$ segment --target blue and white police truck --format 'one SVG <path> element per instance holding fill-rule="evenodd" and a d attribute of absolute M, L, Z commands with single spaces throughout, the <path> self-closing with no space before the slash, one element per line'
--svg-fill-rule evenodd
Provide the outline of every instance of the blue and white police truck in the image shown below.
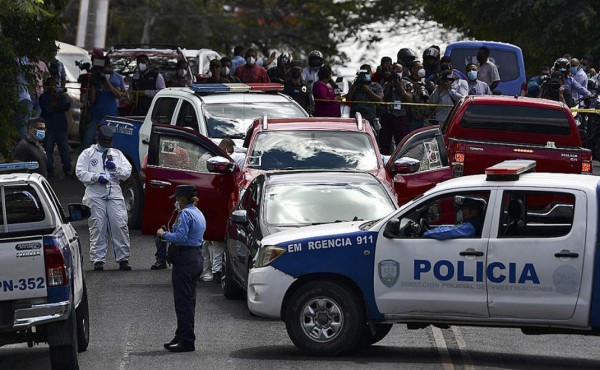
<path fill-rule="evenodd" d="M 37 168 L 38 162 L 0 164 L 0 346 L 16 343 L 27 343 L 29 347 L 46 341 L 49 345 L 52 370 L 78 369 L 78 352 L 86 351 L 89 341 L 89 318 L 87 293 L 84 276 L 81 248 L 78 234 L 69 222 L 87 219 L 90 213 L 89 207 L 79 204 L 69 204 L 67 214 L 63 209 L 56 195 L 44 177 L 38 174 L 13 173 Z"/>
<path fill-rule="evenodd" d="M 377 220 L 313 226 L 276 233 L 264 238 L 249 277 L 247 300 L 250 311 L 256 315 L 285 321 L 288 334 L 296 346 L 312 355 L 335 355 L 370 345 L 382 339 L 395 323 L 406 324 L 409 329 L 420 329 L 428 326 L 471 325 L 520 328 L 526 334 L 563 333 L 593 335 L 600 333 L 600 254 L 598 248 L 600 178 L 587 175 L 525 172 L 535 166 L 535 161 L 506 161 L 486 169 L 486 175 L 467 176 L 443 182 L 384 218 Z M 466 237 L 438 240 L 430 238 L 425 231 L 441 227 L 448 229 L 468 222 L 478 226 Z M 479 213 L 465 209 L 466 198 L 480 203 Z"/>

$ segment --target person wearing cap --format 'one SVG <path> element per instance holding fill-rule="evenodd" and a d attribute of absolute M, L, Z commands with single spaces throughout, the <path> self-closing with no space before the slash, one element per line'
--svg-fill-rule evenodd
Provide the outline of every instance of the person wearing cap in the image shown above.
<path fill-rule="evenodd" d="M 446 119 L 454 104 L 464 97 L 457 89 L 453 84 L 457 78 L 452 72 L 448 71 L 441 75 L 439 84 L 438 86 L 431 95 L 430 99 L 430 103 L 442 105 L 435 108 L 434 119 L 441 125 Z"/>
<path fill-rule="evenodd" d="M 93 68 L 91 83 L 91 87 L 88 92 L 88 101 L 90 108 L 90 120 L 86 125 L 80 149 L 82 152 L 93 144 L 96 133 L 97 127 L 104 118 L 108 115 L 114 116 L 118 115 L 118 104 L 119 100 L 125 93 L 125 86 L 123 76 L 113 71 L 110 66 L 108 59 L 106 57 L 104 67 L 97 66 Z"/>
<path fill-rule="evenodd" d="M 174 337 L 171 341 L 164 344 L 165 348 L 172 352 L 189 352 L 195 350 L 194 322 L 196 301 L 196 285 L 202 269 L 201 247 L 206 226 L 206 221 L 203 214 L 196 206 L 198 199 L 195 192 L 195 187 L 191 185 L 178 185 L 175 192 L 170 198 L 175 198 L 175 208 L 179 211 L 171 232 L 160 227 L 155 235 L 171 244 L 170 262 L 173 266 L 172 275 L 172 282 L 174 293 L 174 302 L 177 321 L 177 326 Z"/>
<path fill-rule="evenodd" d="M 291 97 L 311 115 L 314 113 L 314 99 L 311 91 L 308 86 L 303 80 L 301 76 L 302 74 L 302 63 L 299 61 L 292 61 L 288 77 L 284 83 L 283 93 Z"/>
<path fill-rule="evenodd" d="M 121 151 L 112 147 L 113 128 L 102 125 L 97 134 L 98 143 L 84 150 L 78 157 L 76 168 L 76 176 L 86 187 L 82 203 L 90 207 L 91 215 L 88 221 L 90 237 L 90 259 L 96 271 L 102 271 L 105 265 L 109 236 L 111 239 L 114 256 L 120 270 L 132 270 L 129 264 L 130 252 L 130 241 L 128 227 L 128 217 L 123 195 L 119 182 L 127 180 L 131 173 L 132 167 Z"/>
<path fill-rule="evenodd" d="M 462 215 L 462 221 L 460 224 L 453 226 L 441 226 L 428 230 L 423 234 L 425 237 L 442 240 L 466 237 L 471 237 L 481 235 L 485 217 L 485 209 L 487 204 L 485 200 L 481 198 L 462 196 L 455 196 L 455 206 Z M 461 217 L 457 216 L 457 220 Z"/>
<path fill-rule="evenodd" d="M 134 105 L 133 106 L 132 116 L 145 116 L 150 108 L 153 98 L 159 90 L 166 88 L 164 77 L 158 71 L 150 69 L 149 62 L 149 58 L 146 54 L 137 55 L 137 67 L 129 87 L 129 92 Z"/>
<path fill-rule="evenodd" d="M 202 81 L 202 83 L 228 83 L 232 82 L 229 77 L 222 75 L 221 71 L 222 65 L 220 59 L 212 59 L 209 64 L 209 70 L 212 75 L 208 78 Z"/>

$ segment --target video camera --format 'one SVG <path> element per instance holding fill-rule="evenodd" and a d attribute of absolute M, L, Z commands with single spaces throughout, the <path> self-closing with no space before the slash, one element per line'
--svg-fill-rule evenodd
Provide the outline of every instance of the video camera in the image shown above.
<path fill-rule="evenodd" d="M 360 85 L 364 85 L 371 84 L 372 81 L 370 73 L 366 70 L 359 70 L 357 73 L 356 83 Z"/>

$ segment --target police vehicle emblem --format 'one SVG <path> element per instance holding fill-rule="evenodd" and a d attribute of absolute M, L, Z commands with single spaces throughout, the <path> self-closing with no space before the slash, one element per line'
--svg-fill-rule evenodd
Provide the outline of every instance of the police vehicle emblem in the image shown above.
<path fill-rule="evenodd" d="M 393 287 L 397 282 L 399 278 L 400 268 L 399 263 L 396 261 L 387 259 L 389 260 L 384 260 L 378 263 L 378 273 L 380 280 L 383 284 L 389 288 Z"/>
<path fill-rule="evenodd" d="M 98 164 L 98 160 L 95 158 L 93 158 L 90 163 L 91 163 L 92 166 L 96 166 Z"/>

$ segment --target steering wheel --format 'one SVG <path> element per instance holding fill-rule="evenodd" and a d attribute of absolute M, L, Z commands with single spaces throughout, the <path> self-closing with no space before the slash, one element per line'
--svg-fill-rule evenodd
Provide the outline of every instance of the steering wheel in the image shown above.
<path fill-rule="evenodd" d="M 423 233 L 431 228 L 428 222 L 425 218 L 421 218 L 419 221 L 419 224 L 421 228 Z"/>
<path fill-rule="evenodd" d="M 422 229 L 420 224 L 416 222 L 412 221 L 409 221 L 408 224 L 408 229 L 406 229 L 410 231 L 410 236 L 413 237 L 418 237 L 422 235 L 424 231 Z"/>

